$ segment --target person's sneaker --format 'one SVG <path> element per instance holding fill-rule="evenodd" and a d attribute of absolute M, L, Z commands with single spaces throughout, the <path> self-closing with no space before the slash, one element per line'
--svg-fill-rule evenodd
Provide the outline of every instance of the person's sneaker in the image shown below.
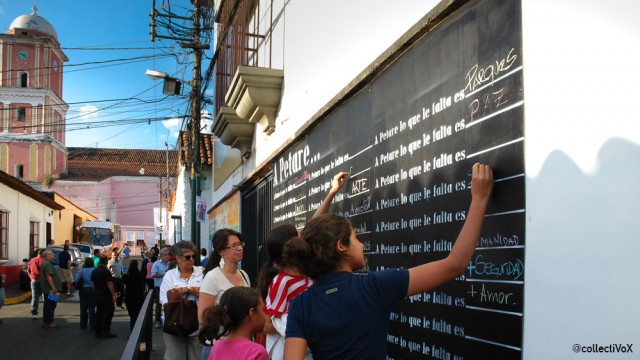
<path fill-rule="evenodd" d="M 34 320 L 38 320 L 39 319 L 38 315 L 34 314 L 32 316 L 33 321 Z"/>
<path fill-rule="evenodd" d="M 57 328 L 58 326 L 56 324 L 52 323 L 48 324 L 46 324 L 42 326 L 42 327 L 46 329 Z"/>
<path fill-rule="evenodd" d="M 158 321 L 157 321 L 155 325 L 156 330 L 157 329 L 160 329 L 162 326 L 162 322 Z"/>
<path fill-rule="evenodd" d="M 67 293 L 67 297 L 71 297 L 74 296 L 73 293 Z"/>

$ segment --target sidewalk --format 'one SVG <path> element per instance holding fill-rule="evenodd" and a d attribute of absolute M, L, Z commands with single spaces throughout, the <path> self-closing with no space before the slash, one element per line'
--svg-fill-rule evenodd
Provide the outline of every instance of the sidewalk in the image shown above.
<path fill-rule="evenodd" d="M 39 311 L 40 319 L 36 321 L 31 318 L 30 307 L 31 293 L 20 290 L 17 283 L 5 286 L 6 299 L 5 306 L 0 309 L 0 318 L 3 322 L 0 326 L 0 344 L 1 358 L 7 360 L 29 358 L 35 359 L 45 357 L 51 360 L 65 360 L 73 358 L 120 359 L 127 342 L 129 334 L 129 317 L 127 311 L 117 308 L 113 318 L 112 331 L 118 337 L 111 339 L 96 339 L 93 332 L 88 329 L 80 329 L 79 322 L 79 295 L 74 290 L 74 296 L 70 297 L 62 294 L 55 312 L 54 322 L 60 327 L 53 329 L 42 329 L 42 312 L 43 302 L 40 300 Z M 162 359 L 164 352 L 164 343 L 161 330 L 153 329 L 153 348 L 150 359 Z"/>
<path fill-rule="evenodd" d="M 20 289 L 18 280 L 16 282 L 7 285 L 7 284 L 4 285 L 5 293 L 5 305 L 11 305 L 16 304 L 31 298 L 31 291 L 25 291 Z"/>

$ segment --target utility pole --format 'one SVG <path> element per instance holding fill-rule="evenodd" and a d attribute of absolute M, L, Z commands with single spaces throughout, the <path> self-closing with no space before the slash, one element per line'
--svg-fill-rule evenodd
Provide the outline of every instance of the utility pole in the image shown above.
<path fill-rule="evenodd" d="M 200 89 L 202 81 L 201 72 L 202 50 L 209 47 L 200 44 L 200 19 L 201 17 L 199 0 L 193 0 L 194 8 L 194 43 L 186 45 L 193 48 L 194 52 L 193 76 L 191 98 L 192 105 L 191 134 L 192 149 L 191 154 L 191 190 L 192 194 L 191 209 L 191 233 L 192 241 L 196 248 L 196 253 L 198 255 L 201 247 L 200 240 L 200 224 L 197 220 L 196 198 L 201 194 L 200 187 L 200 128 L 201 112 L 200 108 L 201 98 Z M 194 265 L 200 265 L 198 256 L 195 256 Z"/>
<path fill-rule="evenodd" d="M 211 47 L 207 44 L 203 45 L 200 41 L 201 35 L 201 28 L 200 24 L 202 16 L 201 10 L 201 0 L 191 0 L 194 7 L 193 18 L 189 18 L 178 16 L 172 14 L 164 15 L 159 14 L 155 9 L 155 0 L 153 0 L 153 5 L 151 29 L 152 42 L 157 38 L 178 40 L 181 47 L 192 49 L 194 54 L 193 69 L 193 79 L 188 83 L 191 87 L 190 99 L 191 103 L 191 117 L 189 125 L 190 143 L 190 155 L 187 162 L 190 167 L 190 188 L 191 192 L 190 215 L 190 225 L 191 241 L 195 246 L 198 254 L 201 247 L 200 240 L 200 225 L 197 221 L 197 197 L 201 194 L 200 183 L 200 173 L 201 169 L 200 158 L 201 87 L 202 83 L 201 67 L 202 59 L 202 51 Z M 192 20 L 193 24 L 193 32 L 188 39 L 180 37 L 158 35 L 156 32 L 156 25 L 155 18 L 160 16 L 172 19 Z M 199 257 L 195 256 L 195 265 L 199 265 Z"/>
<path fill-rule="evenodd" d="M 160 202 L 159 213 L 159 226 L 155 229 L 160 231 L 158 231 L 159 237 L 159 246 L 161 247 L 162 246 L 163 236 L 162 238 L 164 228 L 162 220 L 162 211 L 163 203 L 162 194 L 163 196 L 162 178 L 163 177 L 159 176 L 159 193 L 160 199 L 159 197 Z"/>

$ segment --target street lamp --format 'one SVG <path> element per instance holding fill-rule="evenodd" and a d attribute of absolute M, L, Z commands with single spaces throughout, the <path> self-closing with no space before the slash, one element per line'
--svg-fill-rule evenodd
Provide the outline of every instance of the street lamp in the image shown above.
<path fill-rule="evenodd" d="M 181 84 L 186 82 L 180 79 L 174 78 L 170 76 L 166 73 L 161 71 L 149 69 L 144 72 L 150 79 L 154 80 L 164 80 L 163 90 L 163 94 L 168 95 L 181 95 Z"/>
<path fill-rule="evenodd" d="M 200 130 L 200 105 L 201 101 L 200 86 L 201 81 L 200 68 L 201 57 L 200 48 L 195 47 L 194 74 L 194 79 L 190 82 L 180 79 L 171 77 L 166 73 L 161 71 L 148 69 L 144 72 L 151 80 L 164 80 L 163 93 L 167 95 L 180 95 L 181 84 L 184 83 L 191 86 L 192 113 L 191 116 L 191 144 L 189 164 L 191 168 L 190 184 L 191 188 L 190 220 L 191 224 L 191 239 L 199 252 L 200 246 L 200 227 L 196 215 L 196 198 L 200 193 L 200 165 L 199 156 L 200 148 L 199 144 Z M 199 259 L 195 258 L 195 265 L 199 265 Z"/>

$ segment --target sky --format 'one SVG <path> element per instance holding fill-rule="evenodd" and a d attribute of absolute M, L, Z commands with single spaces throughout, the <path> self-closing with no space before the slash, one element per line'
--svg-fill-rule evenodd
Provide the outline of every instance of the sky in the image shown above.
<path fill-rule="evenodd" d="M 151 42 L 150 31 L 152 0 L 0 0 L 0 30 L 6 32 L 15 18 L 21 15 L 31 14 L 35 2 L 37 14 L 47 20 L 55 29 L 62 49 L 69 59 L 64 65 L 63 99 L 68 105 L 66 147 L 82 147 L 152 149 L 164 150 L 166 142 L 170 149 L 175 148 L 178 134 L 187 110 L 189 87 L 184 85 L 181 96 L 167 96 L 162 93 L 162 81 L 153 81 L 144 74 L 147 69 L 155 69 L 188 81 L 194 76 L 188 64 L 192 62 L 193 56 L 180 47 L 177 41 L 160 39 Z M 175 15 L 186 16 L 192 6 L 189 0 L 156 0 L 156 10 L 170 9 Z M 166 27 L 159 25 L 156 32 L 161 35 L 168 35 Z M 212 56 L 213 50 L 207 50 L 205 56 Z"/>

